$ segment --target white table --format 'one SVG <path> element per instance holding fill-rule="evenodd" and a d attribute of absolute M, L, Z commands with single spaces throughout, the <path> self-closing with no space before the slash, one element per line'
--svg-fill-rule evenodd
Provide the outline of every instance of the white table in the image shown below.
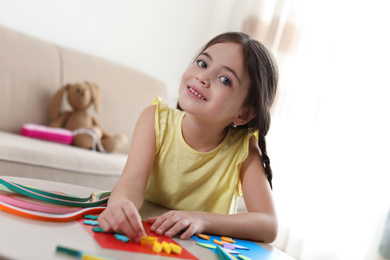
<path fill-rule="evenodd" d="M 20 260 L 29 259 L 49 260 L 56 259 L 76 259 L 64 254 L 56 253 L 56 246 L 58 245 L 95 253 L 119 259 L 167 259 L 179 259 L 146 254 L 142 254 L 102 248 L 81 226 L 77 221 L 61 223 L 38 221 L 17 216 L 6 212 L 0 211 L 0 259 L 16 259 Z M 85 197 L 98 190 L 92 188 L 62 183 L 34 179 L 0 176 L 4 179 L 25 185 L 31 185 L 37 188 L 42 189 L 55 191 L 59 191 L 78 196 Z M 210 250 L 197 246 L 193 239 L 181 240 L 178 238 L 172 238 L 179 244 L 194 255 L 200 259 L 219 259 L 217 255 Z M 168 210 L 152 203 L 145 201 L 140 213 L 143 219 L 160 214 Z M 257 243 L 272 253 L 272 257 L 266 260 L 292 260 L 293 258 L 279 250 L 267 244 Z"/>

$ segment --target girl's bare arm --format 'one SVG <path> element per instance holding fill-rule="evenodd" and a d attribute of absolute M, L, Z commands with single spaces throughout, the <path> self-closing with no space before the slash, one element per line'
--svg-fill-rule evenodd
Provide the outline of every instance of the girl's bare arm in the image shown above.
<path fill-rule="evenodd" d="M 154 159 L 156 142 L 154 123 L 155 113 L 156 106 L 148 106 L 141 114 L 137 122 L 134 132 L 129 155 L 125 166 L 123 172 L 113 190 L 109 199 L 107 209 L 99 216 L 99 225 L 106 231 L 122 231 L 131 238 L 136 240 L 145 234 L 138 211 L 142 205 L 145 195 L 147 183 Z"/>
<path fill-rule="evenodd" d="M 141 114 L 137 122 L 134 132 L 129 155 L 125 167 L 121 176 L 114 188 L 109 201 L 109 205 L 119 199 L 124 198 L 131 199 L 139 210 L 142 205 L 146 191 L 146 187 L 154 158 L 156 145 L 155 126 L 155 106 L 148 106 Z"/>
<path fill-rule="evenodd" d="M 241 180 L 244 200 L 248 213 L 244 213 L 231 215 L 208 216 L 207 226 L 205 226 L 205 230 L 217 234 L 219 230 L 223 230 L 226 235 L 230 235 L 234 237 L 266 242 L 271 242 L 276 239 L 277 231 L 277 218 L 273 202 L 270 186 L 267 180 L 256 138 L 252 137 L 250 144 L 250 149 L 248 157 L 242 165 L 241 174 Z"/>

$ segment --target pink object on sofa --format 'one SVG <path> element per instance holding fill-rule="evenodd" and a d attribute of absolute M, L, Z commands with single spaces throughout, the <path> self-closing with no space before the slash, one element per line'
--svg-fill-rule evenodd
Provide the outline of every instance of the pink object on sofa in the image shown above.
<path fill-rule="evenodd" d="M 60 128 L 54 128 L 42 125 L 34 124 L 24 124 L 21 129 L 21 135 L 34 138 L 50 141 L 66 144 L 71 144 L 73 140 L 73 135 L 72 131 L 66 129 Z"/>

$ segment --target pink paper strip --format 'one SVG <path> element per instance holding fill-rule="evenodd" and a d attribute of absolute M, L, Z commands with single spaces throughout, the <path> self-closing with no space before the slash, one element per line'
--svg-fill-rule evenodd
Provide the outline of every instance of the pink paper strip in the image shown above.
<path fill-rule="evenodd" d="M 24 209 L 42 212 L 57 214 L 63 214 L 75 212 L 80 210 L 82 208 L 72 207 L 58 207 L 39 204 L 22 200 L 15 198 L 14 197 L 0 194 L 0 201 L 2 201 L 11 205 Z"/>

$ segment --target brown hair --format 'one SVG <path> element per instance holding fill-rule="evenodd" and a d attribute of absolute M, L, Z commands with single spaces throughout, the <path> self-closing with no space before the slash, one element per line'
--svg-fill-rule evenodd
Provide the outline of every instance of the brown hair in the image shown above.
<path fill-rule="evenodd" d="M 279 74 L 276 62 L 270 50 L 263 44 L 244 33 L 238 32 L 227 32 L 219 35 L 209 41 L 202 49 L 199 53 L 201 53 L 209 47 L 218 43 L 229 42 L 241 44 L 244 66 L 250 78 L 250 85 L 247 97 L 243 105 L 252 111 L 257 115 L 252 120 L 245 125 L 237 126 L 237 128 L 254 129 L 258 131 L 258 143 L 261 150 L 263 163 L 269 184 L 272 190 L 272 170 L 270 166 L 270 160 L 267 153 L 266 142 L 265 137 L 269 131 L 271 120 L 270 109 L 276 94 Z"/>

